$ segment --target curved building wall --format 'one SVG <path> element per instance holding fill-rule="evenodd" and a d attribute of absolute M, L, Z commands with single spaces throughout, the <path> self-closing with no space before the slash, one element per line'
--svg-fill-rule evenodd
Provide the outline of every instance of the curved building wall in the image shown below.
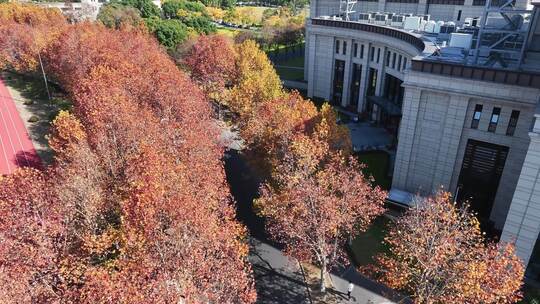
<path fill-rule="evenodd" d="M 377 33 L 354 29 L 329 26 L 314 25 L 312 21 L 308 21 L 305 65 L 306 69 L 305 75 L 308 82 L 308 96 L 320 98 L 331 101 L 336 94 L 334 86 L 336 75 L 336 61 L 344 61 L 343 81 L 340 105 L 359 112 L 364 112 L 366 104 L 365 100 L 369 89 L 369 77 L 370 69 L 376 70 L 378 75 L 372 95 L 380 96 L 384 94 L 386 75 L 390 75 L 403 81 L 405 71 L 410 64 L 412 58 L 421 53 L 418 47 L 402 40 Z M 351 96 L 357 93 L 358 99 L 357 104 L 351 109 Z M 352 82 L 356 76 L 361 82 L 355 86 Z M 354 68 L 361 69 L 360 76 L 354 72 Z"/>

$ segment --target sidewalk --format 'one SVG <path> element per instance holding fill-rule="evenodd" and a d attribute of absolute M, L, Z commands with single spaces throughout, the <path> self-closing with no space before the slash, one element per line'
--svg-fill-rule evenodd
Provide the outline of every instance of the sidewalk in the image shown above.
<path fill-rule="evenodd" d="M 254 273 L 258 299 L 256 303 L 274 303 L 278 304 L 287 303 L 310 304 L 308 290 L 300 268 L 296 261 L 285 256 L 278 249 L 251 237 L 250 242 L 251 251 L 249 259 L 252 264 Z"/>
<path fill-rule="evenodd" d="M 296 261 L 283 255 L 281 251 L 271 246 L 256 239 L 250 238 L 251 252 L 249 259 L 253 266 L 258 297 L 257 303 L 272 303 L 311 304 L 310 295 L 301 269 Z M 339 298 L 338 302 L 333 301 L 327 303 L 343 303 L 384 304 L 397 303 L 397 294 L 384 286 L 369 280 L 360 275 L 353 267 L 349 267 L 339 272 L 329 274 L 334 287 L 326 291 L 334 296 L 328 298 Z M 355 285 L 350 301 L 347 297 L 348 280 L 351 280 Z M 320 303 L 323 301 L 316 301 Z"/>

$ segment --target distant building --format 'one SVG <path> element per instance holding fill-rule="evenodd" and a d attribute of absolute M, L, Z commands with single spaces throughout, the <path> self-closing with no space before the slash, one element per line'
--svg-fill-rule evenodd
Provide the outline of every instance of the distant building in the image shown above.
<path fill-rule="evenodd" d="M 540 228 L 540 1 L 512 0 L 368 0 L 362 1 L 312 0 L 306 28 L 305 76 L 308 83 L 308 96 L 330 100 L 333 104 L 358 113 L 393 134 L 397 143 L 392 186 L 393 191 L 429 195 L 441 186 L 455 194 L 458 201 L 472 199 L 472 209 L 477 212 L 485 226 L 500 234 L 503 240 L 515 240 L 519 255 L 528 265 L 528 276 L 538 279 L 540 272 L 540 244 L 537 240 Z"/>
<path fill-rule="evenodd" d="M 85 20 L 89 20 L 92 21 L 96 20 L 97 16 L 102 5 L 105 4 L 105 1 L 89 0 L 81 0 L 81 2 L 30 2 L 41 7 L 50 8 L 57 8 L 72 21 L 77 22 Z"/>

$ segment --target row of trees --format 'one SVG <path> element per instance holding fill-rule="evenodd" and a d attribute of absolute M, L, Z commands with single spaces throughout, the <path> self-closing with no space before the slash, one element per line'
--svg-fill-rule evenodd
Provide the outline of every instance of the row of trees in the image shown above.
<path fill-rule="evenodd" d="M 216 27 L 212 23 L 205 6 L 199 2 L 183 0 L 167 0 L 162 5 L 162 10 L 158 7 L 150 0 L 124 0 L 120 1 L 115 1 L 104 5 L 99 12 L 97 19 L 110 28 L 119 29 L 123 27 L 127 27 L 144 28 L 143 24 L 148 31 L 154 34 L 160 43 L 170 50 L 174 50 L 177 45 L 196 35 L 212 33 L 216 31 Z"/>
<path fill-rule="evenodd" d="M 54 121 L 49 141 L 55 153 L 55 163 L 43 171 L 23 169 L 12 175 L 0 178 L 0 286 L 0 303 L 58 302 L 95 303 L 252 303 L 256 298 L 250 266 L 246 259 L 248 249 L 245 239 L 245 229 L 236 220 L 221 161 L 223 150 L 216 141 L 219 135 L 204 95 L 174 63 L 152 37 L 134 30 L 119 31 L 92 24 L 67 25 L 59 13 L 17 4 L 0 4 L 0 62 L 3 68 L 31 71 L 38 67 L 36 53 L 41 54 L 46 71 L 68 94 L 73 103 L 73 113 L 61 112 Z"/>
<path fill-rule="evenodd" d="M 238 115 L 237 120 L 241 135 L 266 181 L 261 187 L 261 195 L 255 204 L 260 214 L 266 218 L 268 231 L 274 240 L 285 244 L 287 253 L 302 261 L 316 262 L 321 268 L 321 290 L 326 287 L 325 276 L 330 268 L 347 261 L 344 246 L 353 230 L 364 231 L 374 218 L 383 212 L 384 191 L 372 185 L 372 180 L 363 176 L 356 161 L 350 157 L 351 146 L 347 128 L 337 124 L 336 113 L 328 104 L 319 110 L 308 100 L 304 99 L 296 92 L 289 93 L 284 90 L 280 80 L 264 52 L 251 39 L 237 45 L 221 36 L 205 36 L 199 38 L 185 57 L 183 62 L 191 72 L 192 77 L 205 89 L 209 96 L 225 104 Z M 224 50 L 230 56 L 221 56 Z"/>
<path fill-rule="evenodd" d="M 326 289 L 325 275 L 330 268 L 347 263 L 348 259 L 345 250 L 347 241 L 368 228 L 373 219 L 384 212 L 383 203 L 386 193 L 373 185 L 373 179 L 360 173 L 363 166 L 350 157 L 351 147 L 348 130 L 336 123 L 336 113 L 326 104 L 320 110 L 295 92 L 289 93 L 283 90 L 280 81 L 266 56 L 253 41 L 248 40 L 236 45 L 222 36 L 202 36 L 194 43 L 184 57 L 182 62 L 190 72 L 191 76 L 213 100 L 224 103 L 239 116 L 236 121 L 252 159 L 266 178 L 260 189 L 260 198 L 256 200 L 255 207 L 266 220 L 266 229 L 274 240 L 285 245 L 285 253 L 302 261 L 315 263 L 321 270 L 321 290 Z M 416 205 L 396 221 L 385 241 L 389 251 L 376 257 L 377 263 L 361 271 L 410 297 L 417 303 L 514 303 L 519 299 L 524 269 L 511 244 L 494 243 L 486 239 L 482 233 L 477 219 L 463 206 L 457 207 L 448 193 L 441 192 L 431 198 L 417 199 Z"/>

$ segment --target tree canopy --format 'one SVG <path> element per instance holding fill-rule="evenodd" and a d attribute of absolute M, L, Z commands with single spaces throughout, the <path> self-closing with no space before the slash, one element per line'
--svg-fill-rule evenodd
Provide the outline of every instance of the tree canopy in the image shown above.
<path fill-rule="evenodd" d="M 124 26 L 128 26 L 137 27 L 141 25 L 143 21 L 138 10 L 132 7 L 123 5 L 118 3 L 109 3 L 102 6 L 98 15 L 96 18 L 106 26 L 110 28 L 119 29 Z"/>
<path fill-rule="evenodd" d="M 145 22 L 148 28 L 156 37 L 159 42 L 164 46 L 169 49 L 174 49 L 179 43 L 183 42 L 188 38 L 189 34 L 189 30 L 187 26 L 179 20 L 175 19 L 163 19 L 155 17 L 145 19 Z"/>
<path fill-rule="evenodd" d="M 140 13 L 141 17 L 145 18 L 149 18 L 155 16 L 160 16 L 160 11 L 159 7 L 154 4 L 151 0 L 120 0 L 120 3 L 126 6 L 128 6 L 136 8 Z"/>
<path fill-rule="evenodd" d="M 458 207 L 453 203 L 449 193 L 440 192 L 433 197 L 417 198 L 415 206 L 398 219 L 396 225 L 391 228 L 385 242 L 389 248 L 389 252 L 378 256 L 379 267 L 378 272 L 379 280 L 398 290 L 410 295 L 414 302 L 423 304 L 440 303 L 456 304 L 461 303 L 514 303 L 521 298 L 520 291 L 524 270 L 523 264 L 516 255 L 514 246 L 501 242 L 497 244 L 485 239 L 477 219 L 465 206 Z"/>
<path fill-rule="evenodd" d="M 222 161 L 223 149 L 216 140 L 219 134 L 204 95 L 176 65 L 154 40 L 143 32 L 131 30 L 112 30 L 99 25 L 85 23 L 62 26 L 55 40 L 46 40 L 41 49 L 46 71 L 61 85 L 73 102 L 73 113 L 61 112 L 54 121 L 49 143 L 55 152 L 55 163 L 43 171 L 22 169 L 13 175 L 0 178 L 0 244 L 1 285 L 11 287 L 0 289 L 0 303 L 43 302 L 100 303 L 106 302 L 131 303 L 253 303 L 256 298 L 251 269 L 246 257 L 245 228 L 237 222 L 225 179 Z M 12 39 L 0 39 L 0 50 L 11 50 L 32 27 L 22 22 L 15 28 L 11 13 L 5 14 L 0 5 L 0 32 L 9 32 Z M 35 57 L 35 51 L 23 49 L 15 56 L 0 57 L 10 59 L 9 66 L 29 68 L 33 66 L 16 62 Z"/>

